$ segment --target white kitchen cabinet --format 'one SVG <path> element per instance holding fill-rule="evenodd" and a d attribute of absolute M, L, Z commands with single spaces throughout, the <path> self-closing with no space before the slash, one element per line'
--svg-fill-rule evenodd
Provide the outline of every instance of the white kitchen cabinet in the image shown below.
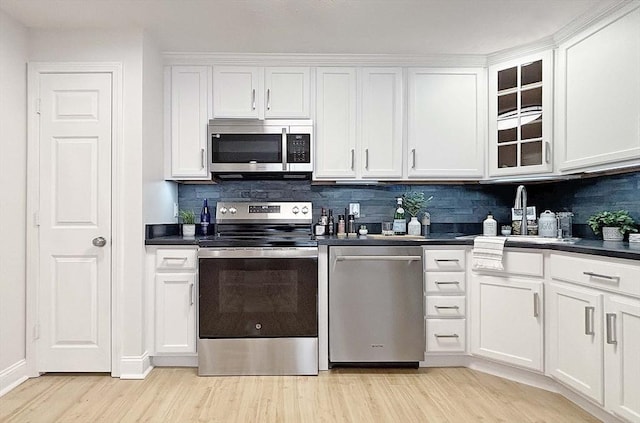
<path fill-rule="evenodd" d="M 467 332 L 466 321 L 466 281 L 465 264 L 466 248 L 459 249 L 432 247 L 423 247 L 425 305 L 426 355 L 457 355 L 466 353 L 466 336 Z"/>
<path fill-rule="evenodd" d="M 484 176 L 486 112 L 486 78 L 484 69 L 468 69 L 464 68 L 452 69 L 427 69 L 413 68 L 408 70 L 408 126 L 407 177 L 414 178 L 480 179 Z"/>
<path fill-rule="evenodd" d="M 605 342 L 604 346 L 605 366 L 606 394 L 605 398 L 606 408 L 613 413 L 631 422 L 640 422 L 640 300 L 619 296 L 605 296 Z"/>
<path fill-rule="evenodd" d="M 197 264 L 197 248 L 159 248 L 155 251 L 154 302 L 154 355 L 183 353 L 182 354 L 196 353 L 196 340 Z"/>
<path fill-rule="evenodd" d="M 360 70 L 361 84 L 360 103 L 361 115 L 359 123 L 360 144 L 359 153 L 359 158 L 356 162 L 362 178 L 389 179 L 398 179 L 402 178 L 403 148 L 402 140 L 403 134 L 403 99 L 402 68 L 364 68 Z"/>
<path fill-rule="evenodd" d="M 352 179 L 356 177 L 356 167 L 355 169 L 357 106 L 356 68 L 317 68 L 316 79 L 317 98 L 316 115 L 316 150 L 314 172 L 314 179 Z"/>
<path fill-rule="evenodd" d="M 558 49 L 558 88 L 557 95 L 558 115 L 557 136 L 562 142 L 560 170 L 566 172 L 582 171 L 596 166 L 613 167 L 622 164 L 638 164 L 640 157 L 640 6 L 636 2 L 616 14 L 582 32 L 561 44 Z"/>
<path fill-rule="evenodd" d="M 314 179 L 402 179 L 403 146 L 402 142 L 403 126 L 402 106 L 403 102 L 402 68 L 317 68 L 316 146 L 316 162 Z"/>
<path fill-rule="evenodd" d="M 550 345 L 550 354 L 549 373 L 556 379 L 594 400 L 600 405 L 604 405 L 603 349 L 602 344 L 603 296 L 600 292 L 587 288 L 552 282 L 549 286 L 549 307 L 550 331 L 548 338 Z"/>
<path fill-rule="evenodd" d="M 547 173 L 553 171 L 552 149 L 553 115 L 553 52 L 548 51 L 519 58 L 494 65 L 489 67 L 489 136 L 488 140 L 489 154 L 489 177 L 495 177 Z"/>
<path fill-rule="evenodd" d="M 538 371 L 543 371 L 543 342 L 544 336 L 543 315 L 543 282 L 528 280 L 520 278 L 479 274 L 473 274 L 471 282 L 472 290 L 471 302 L 472 340 L 472 354 Z"/>
<path fill-rule="evenodd" d="M 310 71 L 308 67 L 273 67 L 215 66 L 213 70 L 213 118 L 247 118 L 251 119 L 280 118 L 310 118 Z"/>
<path fill-rule="evenodd" d="M 170 144 L 171 148 L 170 169 L 166 179 L 181 180 L 211 180 L 211 174 L 209 168 L 209 151 L 207 139 L 207 124 L 210 117 L 211 89 L 211 68 L 207 66 L 172 66 L 170 70 L 170 76 L 167 83 L 170 87 L 167 91 L 170 96 L 170 132 Z"/>

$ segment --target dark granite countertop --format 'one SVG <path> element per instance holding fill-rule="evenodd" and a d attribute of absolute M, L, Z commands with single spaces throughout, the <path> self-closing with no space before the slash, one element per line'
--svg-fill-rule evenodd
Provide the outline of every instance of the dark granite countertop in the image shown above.
<path fill-rule="evenodd" d="M 532 242 L 514 241 L 507 241 L 504 247 L 530 248 L 580 253 L 601 256 L 636 260 L 640 260 L 640 243 L 616 242 L 608 242 L 597 240 L 582 239 L 574 243 L 551 243 L 541 244 Z M 320 236 L 316 238 L 318 245 L 339 246 L 375 246 L 398 245 L 454 245 L 458 246 L 465 245 L 473 246 L 473 238 L 460 239 L 456 238 L 465 234 L 459 233 L 435 233 L 426 238 L 420 238 L 402 239 L 398 237 L 382 237 L 378 234 L 363 236 L 341 238 Z M 201 239 L 208 238 L 200 234 L 190 238 L 182 237 L 179 233 L 179 225 L 148 225 L 146 233 L 145 245 L 152 246 L 198 246 Z"/>

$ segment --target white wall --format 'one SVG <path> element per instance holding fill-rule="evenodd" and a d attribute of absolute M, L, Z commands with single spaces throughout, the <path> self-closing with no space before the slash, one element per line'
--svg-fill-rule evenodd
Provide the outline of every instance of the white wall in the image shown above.
<path fill-rule="evenodd" d="M 30 36 L 30 61 L 49 62 L 122 62 L 122 120 L 121 141 L 118 146 L 118 164 L 114 167 L 119 185 L 115 188 L 117 193 L 113 200 L 116 214 L 114 218 L 119 222 L 119 226 L 114 227 L 113 240 L 120 250 L 113 257 L 116 262 L 116 272 L 113 276 L 117 278 L 116 292 L 118 311 L 112 318 L 114 330 L 118 331 L 119 339 L 116 345 L 123 359 L 114 366 L 113 372 L 117 377 L 121 374 L 135 376 L 146 370 L 149 360 L 146 356 L 144 333 L 145 300 L 144 295 L 144 234 L 143 201 L 143 36 L 142 30 L 32 30 Z"/>
<path fill-rule="evenodd" d="M 177 183 L 163 180 L 164 172 L 163 160 L 164 110 L 163 101 L 164 78 L 161 52 L 153 40 L 145 33 L 143 39 L 143 178 L 143 214 L 145 223 L 164 223 L 177 222 L 173 215 L 173 203 L 177 201 Z"/>
<path fill-rule="evenodd" d="M 26 199 L 26 66 L 28 58 L 28 30 L 0 9 L 0 393 L 26 377 L 25 346 L 25 309 Z"/>

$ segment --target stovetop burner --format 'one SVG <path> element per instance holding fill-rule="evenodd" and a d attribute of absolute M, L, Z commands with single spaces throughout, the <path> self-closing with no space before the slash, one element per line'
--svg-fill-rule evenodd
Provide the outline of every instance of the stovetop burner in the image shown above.
<path fill-rule="evenodd" d="M 311 221 L 312 223 L 312 204 L 308 202 L 218 202 L 216 209 L 216 235 L 200 238 L 199 247 L 230 247 L 234 248 L 253 247 L 292 247 L 317 246 L 317 242 L 312 239 Z"/>

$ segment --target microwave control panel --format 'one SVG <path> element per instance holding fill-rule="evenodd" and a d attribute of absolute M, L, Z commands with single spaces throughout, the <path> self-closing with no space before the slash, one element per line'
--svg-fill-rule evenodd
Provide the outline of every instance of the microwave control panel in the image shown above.
<path fill-rule="evenodd" d="M 287 163 L 310 163 L 311 153 L 310 155 L 311 147 L 311 138 L 310 134 L 287 134 Z"/>

